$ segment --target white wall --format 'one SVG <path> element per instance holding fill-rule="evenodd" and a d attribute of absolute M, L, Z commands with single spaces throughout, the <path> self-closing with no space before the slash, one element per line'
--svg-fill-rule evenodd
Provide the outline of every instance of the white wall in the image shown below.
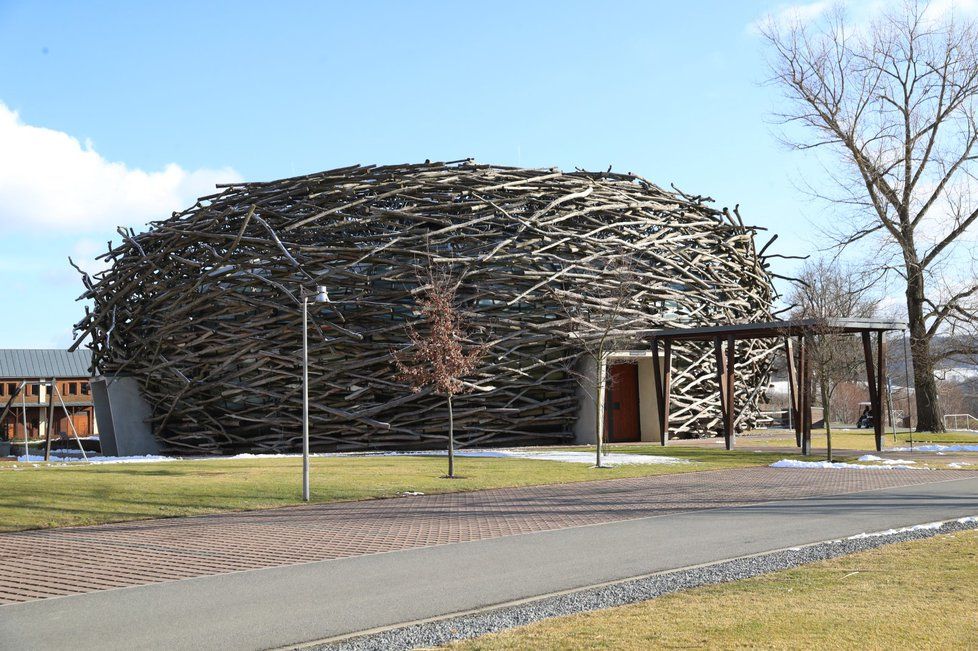
<path fill-rule="evenodd" d="M 658 416 L 658 408 L 651 356 L 626 358 L 609 359 L 607 364 L 623 363 L 626 359 L 638 363 L 639 416 L 641 441 L 660 442 L 660 430 Z M 595 444 L 595 427 L 597 406 L 594 399 L 595 371 L 593 361 L 589 358 L 583 358 L 576 369 L 586 389 L 579 385 L 577 391 L 579 402 L 579 414 L 574 428 L 575 444 Z"/>
<path fill-rule="evenodd" d="M 577 392 L 579 407 L 579 414 L 574 429 L 575 438 L 574 442 L 578 444 L 595 444 L 596 403 L 594 399 L 595 373 L 595 365 L 592 359 L 583 355 L 575 371 L 578 375 L 579 381 Z"/>
<path fill-rule="evenodd" d="M 652 356 L 638 359 L 638 380 L 639 402 L 640 434 L 642 442 L 659 442 L 660 438 L 659 413 L 653 366 L 654 362 Z"/>

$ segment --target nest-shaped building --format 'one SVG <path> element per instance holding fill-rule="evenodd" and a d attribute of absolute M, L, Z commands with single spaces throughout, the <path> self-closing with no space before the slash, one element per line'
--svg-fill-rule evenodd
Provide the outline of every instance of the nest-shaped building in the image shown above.
<path fill-rule="evenodd" d="M 76 327 L 80 340 L 88 336 L 97 373 L 135 377 L 152 412 L 151 427 L 163 449 L 180 454 L 293 451 L 302 444 L 302 295 L 325 285 L 331 302 L 311 304 L 309 334 L 312 449 L 422 448 L 444 446 L 447 418 L 442 397 L 413 391 L 398 380 L 391 355 L 409 342 L 405 326 L 418 322 L 417 297 L 431 264 L 448 270 L 459 282 L 458 298 L 474 339 L 489 347 L 479 369 L 468 381 L 476 390 L 455 398 L 455 435 L 461 444 L 563 443 L 582 438 L 580 422 L 588 401 L 578 373 L 589 341 L 613 319 L 613 349 L 644 350 L 656 328 L 768 320 L 774 291 L 762 253 L 755 248 L 755 231 L 734 214 L 709 207 L 707 199 L 665 190 L 631 174 L 511 168 L 464 162 L 387 166 L 355 166 L 270 182 L 234 184 L 140 233 L 122 230 L 123 242 L 105 254 L 109 268 L 84 280 L 91 307 Z M 676 435 L 709 433 L 720 427 L 712 347 L 687 344 L 673 350 L 671 431 Z M 738 376 L 738 427 L 751 426 L 773 352 L 766 343 L 738 342 Z"/>

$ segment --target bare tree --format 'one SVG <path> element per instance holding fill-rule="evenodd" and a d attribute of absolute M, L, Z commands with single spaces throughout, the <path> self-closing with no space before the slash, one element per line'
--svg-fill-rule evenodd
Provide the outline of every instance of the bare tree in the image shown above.
<path fill-rule="evenodd" d="M 973 274 L 953 275 L 950 270 L 961 269 L 972 254 L 966 240 L 978 217 L 978 201 L 974 195 L 978 137 L 975 102 L 978 95 L 978 62 L 975 24 L 948 13 L 937 14 L 936 8 L 910 2 L 863 25 L 852 22 L 840 7 L 811 24 L 770 21 L 762 31 L 770 46 L 773 82 L 785 92 L 791 107 L 778 115 L 785 125 L 785 138 L 795 149 L 831 153 L 833 161 L 822 160 L 837 190 L 812 190 L 835 204 L 845 216 L 826 230 L 840 251 L 858 242 L 869 242 L 878 268 L 899 277 L 904 291 L 909 325 L 919 431 L 943 431 L 931 343 L 936 334 L 975 320 L 978 285 Z"/>
<path fill-rule="evenodd" d="M 642 313 L 634 309 L 632 303 L 640 291 L 632 260 L 624 256 L 608 258 L 597 266 L 597 275 L 592 282 L 574 291 L 557 288 L 550 290 L 560 306 L 568 325 L 568 335 L 589 362 L 590 370 L 576 374 L 576 378 L 583 391 L 595 404 L 595 440 L 596 468 L 604 467 L 602 462 L 605 416 L 601 408 L 603 395 L 611 386 L 611 380 L 607 377 L 606 364 L 608 355 L 633 340 L 631 327 L 642 319 Z"/>
<path fill-rule="evenodd" d="M 839 421 L 855 423 L 861 415 L 860 403 L 867 401 L 867 390 L 864 382 L 860 383 L 853 381 L 844 381 L 837 384 L 831 395 L 831 404 L 832 412 Z M 893 401 L 898 404 L 899 395 L 894 390 Z"/>
<path fill-rule="evenodd" d="M 474 385 L 465 382 L 465 378 L 472 374 L 485 354 L 486 344 L 468 344 L 468 330 L 464 314 L 456 303 L 457 282 L 447 270 L 430 266 L 418 300 L 422 323 L 419 329 L 410 324 L 405 327 L 411 344 L 403 350 L 391 352 L 401 380 L 406 381 L 416 393 L 429 388 L 446 399 L 448 415 L 448 478 L 454 478 L 454 422 L 452 396 L 475 389 Z"/>
<path fill-rule="evenodd" d="M 870 286 L 861 275 L 853 269 L 819 259 L 805 265 L 788 297 L 793 306 L 791 318 L 827 321 L 832 318 L 869 318 L 875 315 L 876 305 L 869 295 Z M 831 418 L 833 412 L 831 405 L 833 394 L 842 383 L 855 381 L 864 365 L 864 353 L 853 336 L 835 333 L 829 325 L 816 328 L 809 350 L 814 380 L 818 386 L 823 410 L 823 419 L 827 440 L 828 459 L 832 460 Z"/>

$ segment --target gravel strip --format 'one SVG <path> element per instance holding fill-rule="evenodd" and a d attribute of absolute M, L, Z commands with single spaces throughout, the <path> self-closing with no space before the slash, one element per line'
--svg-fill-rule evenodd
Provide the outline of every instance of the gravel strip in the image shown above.
<path fill-rule="evenodd" d="M 729 582 L 879 547 L 887 544 L 924 539 L 937 535 L 978 528 L 978 518 L 963 518 L 930 527 L 903 529 L 820 543 L 697 567 L 672 571 L 595 588 L 586 588 L 578 591 L 487 611 L 402 627 L 332 643 L 305 645 L 301 648 L 319 651 L 343 651 L 402 650 L 442 645 L 451 641 L 475 637 L 531 623 L 539 620 L 639 602 L 670 593 L 706 585 Z"/>

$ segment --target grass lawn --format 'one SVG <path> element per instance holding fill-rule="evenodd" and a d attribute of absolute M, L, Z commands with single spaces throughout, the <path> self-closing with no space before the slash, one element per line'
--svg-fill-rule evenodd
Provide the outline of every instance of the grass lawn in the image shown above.
<path fill-rule="evenodd" d="M 832 438 L 833 449 L 849 449 L 875 451 L 875 438 L 872 430 L 833 429 Z M 978 444 L 978 435 L 971 433 L 949 432 L 940 434 L 930 433 L 912 433 L 914 444 Z M 737 439 L 739 443 L 756 447 L 794 447 L 795 441 L 793 433 L 785 432 L 783 436 L 771 438 L 760 436 L 771 433 L 765 429 L 752 432 L 758 436 L 745 435 Z M 896 432 L 896 443 L 891 433 L 887 432 L 883 438 L 883 450 L 895 447 L 909 447 L 911 432 Z M 823 448 L 827 445 L 824 429 L 812 429 L 812 445 L 816 448 Z"/>
<path fill-rule="evenodd" d="M 293 505 L 300 503 L 301 458 L 245 458 L 217 460 L 185 460 L 172 462 L 92 465 L 9 463 L 0 464 L 0 531 L 79 525 Z M 618 450 L 687 458 L 698 463 L 662 465 L 630 465 L 598 470 L 583 464 L 517 459 L 458 457 L 455 464 L 462 479 L 443 479 L 447 463 L 444 457 L 313 457 L 311 475 L 311 499 L 316 502 L 392 497 L 407 491 L 437 493 L 690 472 L 770 464 L 786 455 L 675 447 L 664 450 L 656 446 Z"/>
<path fill-rule="evenodd" d="M 914 542 L 891 545 L 879 549 L 741 581 L 672 594 L 638 604 L 545 621 L 449 646 L 461 650 L 545 649 L 756 648 L 791 649 L 826 648 L 868 649 L 909 648 L 978 649 L 978 532 L 968 531 Z"/>

